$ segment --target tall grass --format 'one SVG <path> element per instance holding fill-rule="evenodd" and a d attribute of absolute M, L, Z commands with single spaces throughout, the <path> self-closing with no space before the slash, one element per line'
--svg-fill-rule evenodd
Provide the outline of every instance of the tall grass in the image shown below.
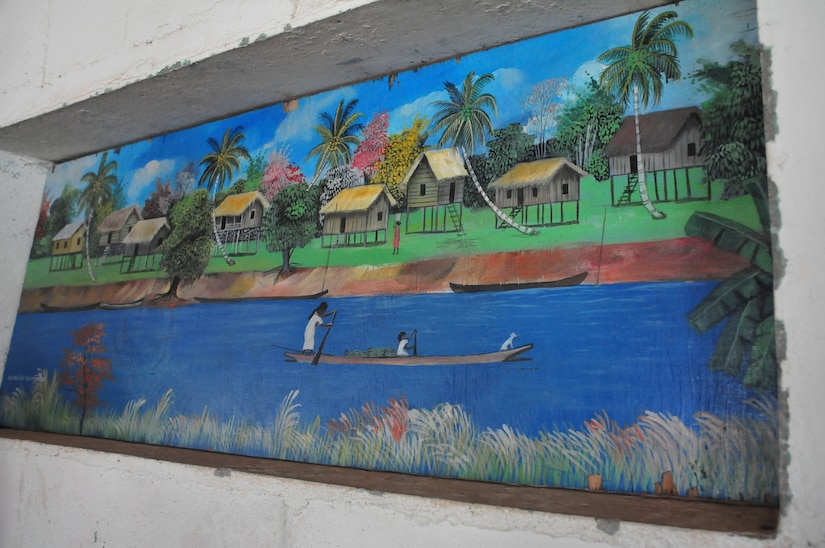
<path fill-rule="evenodd" d="M 309 422 L 301 421 L 297 389 L 286 394 L 269 425 L 234 417 L 224 420 L 206 410 L 197 416 L 171 416 L 175 397 L 170 389 L 151 407 L 144 398 L 129 402 L 122 411 L 96 410 L 88 414 L 86 433 L 107 438 L 374 470 L 386 470 L 423 475 L 531 485 L 587 489 L 589 475 L 600 475 L 603 490 L 653 494 L 664 473 L 671 472 L 677 494 L 697 493 L 702 497 L 760 502 L 778 499 L 779 448 L 776 400 L 767 396 L 747 402 L 757 411 L 753 417 L 720 417 L 704 412 L 696 413 L 694 427 L 668 414 L 648 412 L 635 423 L 622 427 L 602 412 L 579 428 L 553 429 L 531 436 L 505 425 L 480 431 L 461 405 L 442 403 L 431 409 L 411 409 L 405 397 L 391 398 L 385 407 L 370 403 L 343 413 L 322 427 L 320 416 Z M 20 388 L 0 399 L 0 423 L 8 426 L 77 434 L 79 414 L 60 391 L 58 375 L 39 370 L 29 391 Z"/>

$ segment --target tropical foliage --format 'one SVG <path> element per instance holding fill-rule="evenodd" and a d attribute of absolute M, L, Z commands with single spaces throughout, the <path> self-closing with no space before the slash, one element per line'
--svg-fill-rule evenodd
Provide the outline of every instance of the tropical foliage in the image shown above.
<path fill-rule="evenodd" d="M 300 168 L 290 160 L 290 149 L 286 146 L 280 146 L 274 150 L 270 155 L 261 180 L 260 189 L 266 198 L 271 201 L 282 189 L 291 184 L 302 183 L 306 182 L 304 175 Z"/>
<path fill-rule="evenodd" d="M 633 28 L 630 44 L 610 49 L 599 56 L 598 61 L 607 65 L 600 77 L 600 85 L 616 96 L 625 107 L 632 105 L 634 114 L 636 134 L 636 153 L 638 160 L 638 180 L 640 196 L 645 207 L 653 219 L 662 219 L 666 216 L 654 207 L 649 197 L 646 184 L 646 169 L 643 160 L 639 122 L 641 108 L 658 104 L 662 98 L 665 81 L 681 79 L 681 72 L 675 40 L 680 37 L 693 38 L 693 29 L 689 24 L 678 19 L 676 11 L 664 11 L 652 17 L 648 10 L 640 14 Z"/>
<path fill-rule="evenodd" d="M 389 142 L 389 136 L 387 132 L 389 123 L 389 115 L 385 113 L 374 114 L 370 122 L 363 128 L 361 140 L 353 154 L 352 167 L 360 171 L 367 181 L 374 176 L 383 162 Z"/>
<path fill-rule="evenodd" d="M 433 101 L 432 106 L 437 110 L 431 122 L 431 132 L 440 135 L 436 145 L 443 147 L 463 148 L 468 154 L 472 154 L 477 144 L 485 142 L 486 137 L 493 129 L 489 110 L 494 115 L 498 114 L 496 98 L 482 90 L 494 80 L 493 74 L 484 74 L 476 78 L 473 70 L 466 75 L 460 89 L 450 81 L 444 82 L 444 87 L 449 99 Z"/>
<path fill-rule="evenodd" d="M 74 348 L 64 350 L 63 369 L 60 376 L 60 384 L 68 387 L 75 397 L 73 404 L 81 409 L 79 425 L 79 433 L 83 434 L 84 421 L 89 410 L 100 405 L 99 393 L 104 380 L 114 380 L 110 360 L 103 356 L 107 350 L 103 342 L 105 334 L 103 323 L 91 323 L 71 332 Z"/>
<path fill-rule="evenodd" d="M 177 296 L 177 289 L 181 283 L 195 280 L 202 274 L 208 265 L 212 250 L 213 210 L 206 190 L 200 189 L 185 197 L 172 208 L 169 213 L 171 232 L 169 236 L 158 248 L 164 255 L 159 266 L 168 272 L 171 282 L 167 294 L 157 297 L 161 300 L 167 300 Z"/>
<path fill-rule="evenodd" d="M 385 184 L 388 190 L 398 203 L 402 205 L 406 203 L 406 188 L 401 184 L 411 166 L 419 155 L 424 149 L 424 143 L 429 135 L 426 130 L 427 122 L 426 118 L 416 117 L 409 128 L 404 128 L 401 133 L 389 136 L 388 142 L 383 161 L 371 182 L 375 184 Z"/>
<path fill-rule="evenodd" d="M 540 159 L 549 156 L 548 143 L 552 134 L 552 130 L 556 127 L 558 116 L 564 106 L 562 96 L 570 88 L 569 80 L 565 78 L 550 78 L 535 84 L 528 95 L 524 99 L 522 105 L 525 110 L 529 112 L 529 117 L 526 131 L 535 136 L 535 156 Z"/>
<path fill-rule="evenodd" d="M 290 260 L 293 252 L 296 248 L 306 246 L 318 233 L 318 218 L 320 191 L 319 186 L 297 183 L 288 186 L 281 190 L 274 198 L 264 215 L 262 227 L 264 240 L 269 251 L 281 251 L 282 261 L 281 272 L 290 272 Z"/>
<path fill-rule="evenodd" d="M 97 171 L 87 172 L 81 178 L 81 182 L 87 184 L 77 198 L 79 209 L 85 213 L 87 232 L 85 247 L 86 260 L 89 278 L 94 282 L 96 279 L 92 270 L 90 258 L 89 243 L 95 233 L 93 221 L 96 212 L 101 206 L 108 205 L 110 210 L 113 205 L 114 191 L 118 181 L 116 173 L 117 167 L 117 162 L 113 160 L 107 162 L 108 156 L 108 151 L 103 153 Z"/>
<path fill-rule="evenodd" d="M 773 293 L 773 267 L 769 235 L 770 225 L 767 190 L 767 178 L 763 176 L 746 180 L 744 187 L 754 200 L 762 225 L 762 231 L 755 231 L 735 221 L 704 212 L 696 212 L 689 219 L 685 229 L 687 235 L 712 241 L 719 248 L 739 254 L 752 264 L 721 283 L 688 315 L 691 328 L 703 334 L 727 318 L 718 340 L 709 367 L 739 378 L 744 366 L 745 372 L 742 381 L 746 386 L 759 390 L 776 390 L 778 371 L 776 352 Z"/>
<path fill-rule="evenodd" d="M 220 143 L 211 137 L 206 140 L 211 150 L 200 160 L 200 165 L 205 167 L 197 186 L 205 186 L 211 193 L 213 201 L 223 186 L 233 178 L 235 172 L 241 170 L 241 160 L 249 158 L 249 152 L 243 144 L 245 138 L 242 125 L 234 128 L 227 128 Z M 234 260 L 228 257 L 213 220 L 213 232 L 214 238 L 222 253 L 227 264 L 234 265 Z"/>
<path fill-rule="evenodd" d="M 358 103 L 357 99 L 346 102 L 342 99 L 338 104 L 334 114 L 323 112 L 319 115 L 319 124 L 313 127 L 321 139 L 320 143 L 311 149 L 307 154 L 307 159 L 317 157 L 317 161 L 314 180 L 318 180 L 324 171 L 342 165 L 351 164 L 353 148 L 358 146 L 360 141 L 358 134 L 363 128 L 363 124 L 357 121 L 364 114 L 356 111 Z"/>
<path fill-rule="evenodd" d="M 766 161 L 762 85 L 762 75 L 759 48 L 739 40 L 730 47 L 738 57 L 724 65 L 715 62 L 701 61 L 702 67 L 693 76 L 700 82 L 699 91 L 711 94 L 711 99 L 702 104 L 703 116 L 704 148 L 706 173 L 710 180 L 725 180 L 724 198 L 733 197 L 745 194 L 744 180 L 766 173 Z"/>

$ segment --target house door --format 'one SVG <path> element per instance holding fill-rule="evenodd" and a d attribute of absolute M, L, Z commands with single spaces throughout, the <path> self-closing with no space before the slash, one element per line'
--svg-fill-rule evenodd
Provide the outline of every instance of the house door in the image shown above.
<path fill-rule="evenodd" d="M 346 219 L 345 217 L 341 217 L 339 227 L 339 233 L 341 233 L 342 234 L 346 232 Z"/>
<path fill-rule="evenodd" d="M 630 158 L 630 174 L 634 174 L 638 173 L 638 156 L 636 155 L 631 155 Z"/>
<path fill-rule="evenodd" d="M 520 187 L 517 191 L 517 205 L 519 206 L 523 206 L 524 204 L 524 189 Z"/>
<path fill-rule="evenodd" d="M 449 196 L 448 203 L 453 203 L 455 200 L 455 192 L 456 188 L 455 186 L 455 182 L 451 182 L 450 184 L 449 191 Z"/>

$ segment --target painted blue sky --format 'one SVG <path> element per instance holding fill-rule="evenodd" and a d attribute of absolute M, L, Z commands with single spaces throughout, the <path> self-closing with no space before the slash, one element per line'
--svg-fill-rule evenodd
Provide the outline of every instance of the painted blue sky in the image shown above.
<path fill-rule="evenodd" d="M 390 90 L 386 78 L 358 84 L 300 99 L 298 109 L 285 114 L 281 104 L 122 147 L 118 154 L 109 155 L 118 162 L 118 175 L 127 189 L 128 203 L 142 206 L 158 178 L 165 182 L 191 162 L 197 163 L 210 150 L 206 142 L 210 136 L 219 141 L 228 127 L 243 126 L 246 137 L 245 144 L 253 157 L 262 152 L 266 158 L 274 148 L 286 146 L 292 159 L 310 178 L 315 168 L 315 159 L 305 160 L 306 153 L 319 142 L 314 126 L 320 112 L 333 112 L 339 100 L 359 99 L 358 110 L 364 114 L 361 120 L 365 125 L 377 112 L 389 112 L 391 134 L 411 125 L 415 116 L 432 117 L 431 102 L 446 98 L 443 83 L 448 80 L 459 86 L 469 71 L 494 74 L 495 81 L 484 90 L 496 96 L 499 114 L 493 118 L 494 128 L 501 128 L 512 122 L 527 123 L 528 114 L 521 108 L 521 101 L 535 84 L 549 78 L 568 78 L 574 89 L 603 70 L 596 60 L 601 53 L 610 48 L 627 44 L 637 13 L 627 16 L 503 46 L 400 74 Z M 699 58 L 723 62 L 730 58 L 730 44 L 740 39 L 753 43 L 758 43 L 755 0 L 687 0 L 672 8 L 694 28 L 694 39 L 677 41 L 684 79 L 666 85 L 662 102 L 652 110 L 663 110 L 700 104 L 706 98 L 699 95 L 688 76 L 699 67 Z M 58 165 L 46 181 L 46 189 L 56 198 L 67 182 L 79 187 L 82 174 L 97 169 L 101 154 L 95 154 Z M 438 137 L 433 135 L 427 145 L 434 144 Z"/>

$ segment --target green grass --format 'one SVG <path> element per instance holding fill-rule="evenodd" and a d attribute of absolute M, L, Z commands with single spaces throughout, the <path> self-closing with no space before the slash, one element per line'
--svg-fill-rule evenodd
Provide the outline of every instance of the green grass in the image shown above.
<path fill-rule="evenodd" d="M 735 219 L 752 228 L 759 228 L 758 217 L 749 196 L 723 201 L 717 198 L 722 185 L 714 186 L 713 201 L 701 200 L 656 204 L 668 216 L 665 220 L 653 221 L 642 206 L 611 207 L 609 182 L 600 183 L 591 178 L 583 179 L 579 223 L 539 228 L 539 234 L 534 236 L 524 235 L 513 229 L 495 229 L 495 214 L 487 208 L 472 210 L 464 207 L 462 221 L 467 234 L 443 233 L 402 232 L 400 257 L 392 256 L 391 231 L 383 245 L 322 248 L 320 237 L 293 253 L 291 265 L 296 268 L 335 266 L 381 265 L 399 261 L 417 261 L 445 255 L 483 254 L 504 251 L 538 249 L 601 244 L 617 244 L 671 239 L 685 237 L 684 228 L 691 213 L 700 210 Z M 31 288 L 67 285 L 90 285 L 86 267 L 71 271 L 49 272 L 49 258 L 29 260 L 24 287 Z M 236 264 L 230 267 L 219 255 L 213 256 L 205 273 L 264 271 L 282 268 L 281 252 L 268 252 L 262 244 L 257 253 L 235 256 Z M 93 268 L 99 284 L 110 282 L 160 277 L 167 277 L 164 271 L 121 274 L 119 261 L 110 257 L 107 264 L 98 266 L 93 258 Z M 707 188 L 701 182 L 701 169 L 691 170 L 693 196 L 706 196 Z M 412 213 L 410 221 L 412 231 L 420 224 L 421 213 Z M 573 218 L 575 204 L 566 204 L 565 218 Z M 684 175 L 679 174 L 680 188 L 684 190 Z M 402 228 L 406 227 L 406 214 L 401 213 Z"/>
<path fill-rule="evenodd" d="M 345 412 L 322 427 L 320 416 L 306 423 L 299 414 L 298 391 L 291 391 L 283 400 L 269 425 L 233 417 L 226 419 L 211 415 L 207 409 L 195 416 L 173 415 L 174 399 L 170 389 L 148 408 L 145 399 L 130 401 L 122 411 L 104 408 L 88 411 L 83 434 L 116 439 L 355 468 L 528 485 L 586 489 L 588 475 L 600 474 L 605 491 L 653 493 L 664 472 L 671 472 L 679 495 L 685 496 L 691 488 L 697 489 L 700 497 L 758 502 L 778 499 L 779 442 L 776 425 L 778 416 L 775 398 L 766 397 L 748 402 L 758 411 L 754 418 L 720 417 L 702 412 L 696 414 L 697 426 L 688 426 L 676 417 L 649 411 L 634 424 L 621 426 L 602 413 L 580 427 L 552 428 L 530 437 L 505 425 L 480 431 L 462 406 L 443 403 L 431 409 L 410 409 L 405 398 L 392 399 L 384 407 L 371 403 Z M 80 415 L 60 390 L 57 376 L 40 371 L 28 391 L 20 389 L 0 399 L 0 425 L 76 434 Z"/>

